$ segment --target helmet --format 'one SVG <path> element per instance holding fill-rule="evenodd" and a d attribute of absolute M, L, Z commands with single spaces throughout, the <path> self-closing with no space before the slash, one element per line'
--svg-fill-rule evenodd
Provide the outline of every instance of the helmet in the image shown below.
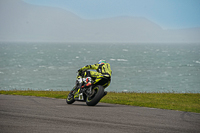
<path fill-rule="evenodd" d="M 99 64 L 103 64 L 107 62 L 105 60 L 101 60 L 97 63 Z"/>

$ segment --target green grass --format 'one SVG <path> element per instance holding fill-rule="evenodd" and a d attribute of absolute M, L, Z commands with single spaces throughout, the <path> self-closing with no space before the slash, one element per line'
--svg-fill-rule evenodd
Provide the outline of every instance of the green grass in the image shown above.
<path fill-rule="evenodd" d="M 54 90 L 46 91 L 39 91 L 31 90 L 27 89 L 29 90 L 7 90 L 9 91 L 5 90 L 7 91 L 3 90 L 0 90 L 0 94 L 11 95 L 17 95 L 30 96 L 45 97 L 55 98 L 66 99 L 66 98 L 69 93 L 69 91 L 52 91 Z"/>
<path fill-rule="evenodd" d="M 163 109 L 176 110 L 189 112 L 193 112 L 200 113 L 200 94 L 190 93 L 119 93 L 111 92 L 113 93 L 108 93 L 108 96 L 107 96 L 101 100 L 101 102 L 110 103 L 120 104 L 127 105 L 138 106 L 145 107 L 158 108 Z"/>
<path fill-rule="evenodd" d="M 200 113 L 200 94 L 198 93 L 137 93 L 133 92 L 129 93 L 124 93 L 108 92 L 108 93 L 100 102 L 106 103 L 117 104 L 128 105 L 146 107 L 156 108 L 172 110 L 176 110 L 189 112 L 193 112 Z M 25 90 L 10 90 L 8 91 L 0 90 L 0 94 L 11 95 L 16 95 L 33 96 L 44 97 L 57 98 L 66 99 L 66 98 L 69 93 L 69 91 L 45 91 Z"/>

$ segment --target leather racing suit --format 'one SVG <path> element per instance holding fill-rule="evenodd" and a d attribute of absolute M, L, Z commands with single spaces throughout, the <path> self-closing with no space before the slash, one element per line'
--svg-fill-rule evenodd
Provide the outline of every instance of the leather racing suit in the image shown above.
<path fill-rule="evenodd" d="M 91 85 L 92 84 L 90 78 L 91 77 L 94 82 L 93 83 L 93 84 L 97 84 L 97 85 L 99 84 L 103 86 L 105 88 L 109 86 L 111 81 L 111 77 L 112 71 L 110 67 L 110 64 L 108 63 L 101 63 L 103 64 L 99 64 L 87 65 L 83 67 L 78 70 L 80 72 L 84 72 L 83 74 L 84 76 L 82 77 L 86 77 L 86 79 L 88 83 L 84 86 L 81 87 L 86 87 Z M 96 70 L 96 72 L 94 71 L 86 71 L 89 70 Z"/>

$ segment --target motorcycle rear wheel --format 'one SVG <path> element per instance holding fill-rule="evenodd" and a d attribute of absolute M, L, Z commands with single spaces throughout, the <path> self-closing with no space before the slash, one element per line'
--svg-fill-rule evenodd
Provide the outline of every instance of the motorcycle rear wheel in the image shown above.
<path fill-rule="evenodd" d="M 93 95 L 91 97 L 87 97 L 86 100 L 86 104 L 89 106 L 94 106 L 100 101 L 104 94 L 104 87 L 100 85 L 98 85 L 94 87 L 93 90 L 94 91 L 95 91 Z"/>

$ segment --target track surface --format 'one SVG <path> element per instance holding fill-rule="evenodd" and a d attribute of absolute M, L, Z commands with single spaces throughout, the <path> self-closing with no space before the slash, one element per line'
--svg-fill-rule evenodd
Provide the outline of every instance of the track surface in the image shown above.
<path fill-rule="evenodd" d="M 0 95 L 0 133 L 8 133 L 6 132 L 14 133 L 30 133 L 34 132 L 41 133 L 74 133 L 78 132 L 89 133 L 117 133 L 150 132 L 154 133 L 159 132 L 165 133 L 167 132 L 171 133 L 176 132 L 185 133 L 183 132 L 190 133 L 200 132 L 200 114 L 196 113 L 192 113 L 177 111 L 147 108 L 143 107 L 139 107 L 120 105 L 108 104 L 100 103 L 93 107 L 86 106 L 85 102 L 76 102 L 71 105 L 66 104 L 65 99 L 57 99 L 37 97 L 24 96 L 4 95 Z"/>

